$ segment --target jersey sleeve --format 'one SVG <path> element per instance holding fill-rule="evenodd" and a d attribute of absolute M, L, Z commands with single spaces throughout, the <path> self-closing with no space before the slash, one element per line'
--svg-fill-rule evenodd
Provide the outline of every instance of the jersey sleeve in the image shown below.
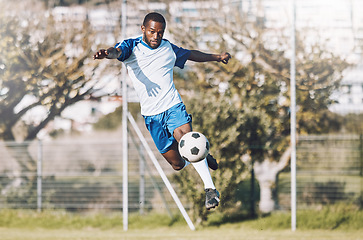
<path fill-rule="evenodd" d="M 121 51 L 121 55 L 117 58 L 119 61 L 123 61 L 129 58 L 132 53 L 133 49 L 139 41 L 138 37 L 137 39 L 129 39 L 125 40 L 122 42 L 117 43 L 114 47 L 116 48 L 120 48 L 122 52 Z"/>
<path fill-rule="evenodd" d="M 176 66 L 182 69 L 183 69 L 185 64 L 189 57 L 191 53 L 191 51 L 190 50 L 184 49 L 175 45 L 171 43 L 170 43 L 174 52 L 176 56 L 176 60 L 175 65 Z"/>

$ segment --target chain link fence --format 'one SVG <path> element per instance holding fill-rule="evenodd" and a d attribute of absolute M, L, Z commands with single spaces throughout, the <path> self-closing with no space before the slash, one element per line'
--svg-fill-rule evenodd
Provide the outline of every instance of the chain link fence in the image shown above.
<path fill-rule="evenodd" d="M 122 144 L 121 137 L 117 139 L 96 139 L 86 140 L 72 139 L 56 141 L 37 141 L 26 143 L 0 142 L 0 208 L 61 209 L 76 211 L 88 209 L 122 209 Z M 129 185 L 129 211 L 145 211 L 149 209 L 164 209 L 169 210 L 177 207 L 151 163 L 145 159 L 142 148 L 138 147 L 138 141 L 129 135 L 129 163 L 128 167 Z M 174 172 L 164 159 L 160 159 L 160 163 L 166 174 L 170 176 Z M 160 154 L 155 151 L 155 155 L 161 158 Z"/>
<path fill-rule="evenodd" d="M 71 211 L 80 211 L 88 209 L 99 209 L 122 210 L 122 144 L 121 139 L 107 138 L 102 139 L 98 138 L 91 138 L 87 140 L 74 138 L 66 140 L 36 141 L 26 143 L 0 142 L 0 208 L 60 209 L 65 209 Z M 363 140 L 362 135 L 340 136 L 332 136 L 305 136 L 299 138 L 297 150 L 297 200 L 299 209 L 319 205 L 332 204 L 342 202 L 362 206 L 363 184 L 362 170 L 363 160 Z M 146 157 L 137 139 L 129 134 L 129 210 L 144 212 L 152 209 L 166 210 L 170 213 L 177 207 L 151 162 Z M 280 173 L 278 184 L 278 196 L 281 209 L 290 209 L 290 175 L 288 167 L 284 172 Z M 168 164 L 154 148 L 153 149 L 169 180 L 174 172 Z M 186 199 L 181 198 L 184 208 L 189 208 Z M 174 189 L 178 193 L 177 185 L 173 184 Z M 149 138 L 150 146 L 155 146 Z"/>
<path fill-rule="evenodd" d="M 297 147 L 297 204 L 300 209 L 324 205 L 339 203 L 355 204 L 363 208 L 363 178 L 362 174 L 363 164 L 363 135 L 318 135 L 316 136 L 300 136 Z M 289 169 L 280 174 L 278 187 L 279 189 L 279 199 L 281 208 L 286 209 L 290 209 L 290 176 Z"/>

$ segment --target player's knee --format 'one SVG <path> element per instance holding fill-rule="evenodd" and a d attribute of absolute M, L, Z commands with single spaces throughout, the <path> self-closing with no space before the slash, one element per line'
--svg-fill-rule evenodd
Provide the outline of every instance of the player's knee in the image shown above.
<path fill-rule="evenodd" d="M 172 165 L 172 167 L 175 171 L 179 171 L 183 169 L 184 167 L 184 165 Z"/>
<path fill-rule="evenodd" d="M 177 163 L 172 164 L 172 168 L 176 171 L 179 171 L 183 169 L 185 165 L 185 161 L 183 159 L 182 161 L 178 161 Z"/>

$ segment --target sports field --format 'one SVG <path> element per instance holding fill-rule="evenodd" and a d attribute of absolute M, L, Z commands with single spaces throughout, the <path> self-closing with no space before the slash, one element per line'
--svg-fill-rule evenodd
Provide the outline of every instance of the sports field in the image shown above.
<path fill-rule="evenodd" d="M 275 213 L 267 217 L 251 219 L 229 218 L 213 212 L 206 226 L 197 226 L 197 231 L 191 231 L 181 216 L 176 216 L 173 220 L 167 214 L 151 213 L 141 216 L 137 214 L 130 215 L 128 232 L 123 230 L 122 213 L 71 213 L 55 210 L 39 212 L 32 210 L 14 210 L 0 209 L 0 240 L 110 240 L 165 240 L 245 240 L 275 240 L 324 240 L 363 240 L 363 211 L 354 208 L 343 206 L 329 207 L 316 211 L 298 211 L 298 229 L 294 232 L 290 230 L 290 216 L 288 212 Z"/>
<path fill-rule="evenodd" d="M 103 230 L 91 228 L 79 229 L 81 230 L 59 229 L 52 230 L 46 229 L 29 229 L 7 228 L 0 228 L 0 240 L 55 240 L 105 240 L 162 240 L 211 240 L 215 239 L 222 240 L 275 240 L 290 240 L 294 239 L 305 240 L 321 240 L 325 239 L 334 240 L 363 240 L 363 230 L 344 231 L 338 230 L 297 230 L 295 233 L 290 230 L 273 230 L 253 229 L 244 227 L 240 224 L 232 224 L 221 227 L 210 227 L 200 230 L 192 231 L 185 227 L 164 227 L 153 229 L 131 229 L 126 232 L 120 229 Z"/>

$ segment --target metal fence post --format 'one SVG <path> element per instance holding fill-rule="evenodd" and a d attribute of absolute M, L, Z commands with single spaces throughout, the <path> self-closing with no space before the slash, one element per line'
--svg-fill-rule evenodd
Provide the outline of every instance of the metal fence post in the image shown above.
<path fill-rule="evenodd" d="M 291 230 L 296 232 L 296 220 L 297 222 L 296 215 L 297 208 L 296 191 L 296 78 L 296 61 L 295 57 L 296 53 L 296 38 L 295 34 L 296 28 L 295 23 L 296 25 L 296 4 L 295 0 L 291 0 L 291 13 L 292 17 L 291 38 L 291 44 L 292 52 L 290 62 L 290 100 L 291 104 L 290 133 L 292 151 L 291 152 L 291 159 L 290 163 L 291 167 Z"/>
<path fill-rule="evenodd" d="M 141 215 L 144 214 L 145 196 L 145 165 L 144 161 L 145 161 L 143 148 L 144 147 L 140 146 L 140 150 L 139 167 L 140 180 L 139 191 L 139 211 Z"/>
<path fill-rule="evenodd" d="M 360 141 L 359 145 L 360 149 L 360 206 L 362 209 L 363 205 L 363 134 L 360 134 Z"/>
<path fill-rule="evenodd" d="M 127 97 L 127 87 L 126 73 L 127 75 L 126 69 L 124 64 L 121 69 L 122 81 L 122 109 L 123 107 L 122 115 L 122 122 L 123 156 L 123 192 L 122 190 L 123 198 L 123 227 L 124 231 L 128 231 L 128 207 L 129 209 L 128 200 L 128 144 L 127 121 L 128 108 Z M 122 39 L 126 39 L 127 17 L 127 0 L 122 0 L 121 13 L 122 35 Z"/>
<path fill-rule="evenodd" d="M 37 210 L 39 213 L 42 209 L 42 164 L 43 156 L 42 145 L 42 141 L 40 140 L 38 140 L 38 150 L 37 169 Z"/>

